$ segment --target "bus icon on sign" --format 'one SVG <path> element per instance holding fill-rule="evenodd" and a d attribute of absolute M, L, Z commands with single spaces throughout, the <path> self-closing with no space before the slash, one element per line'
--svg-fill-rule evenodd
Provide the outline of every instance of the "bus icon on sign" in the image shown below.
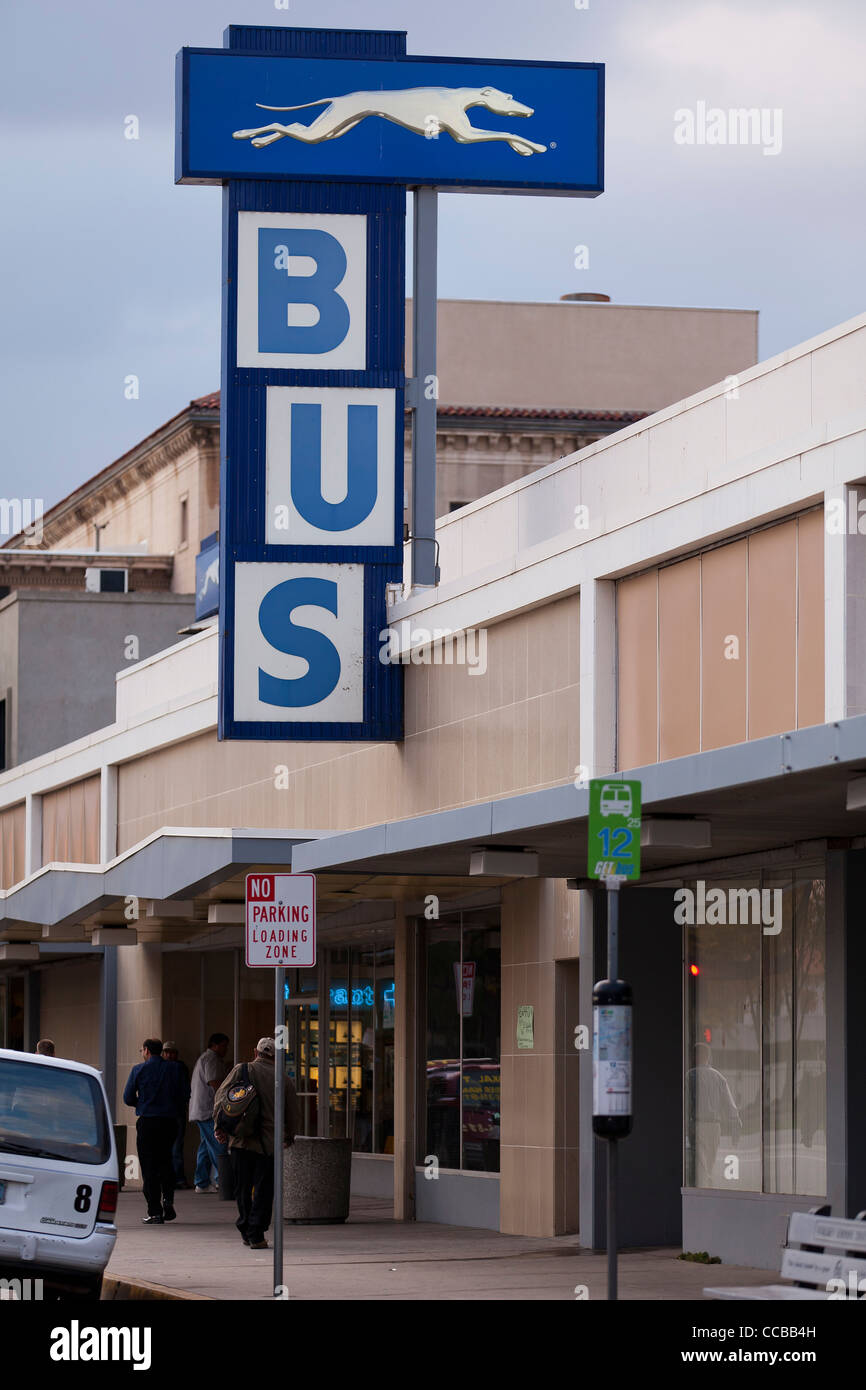
<path fill-rule="evenodd" d="M 601 789 L 599 806 L 600 814 L 605 818 L 611 815 L 620 815 L 627 818 L 632 816 L 632 797 L 630 787 L 619 784 L 605 784 Z"/>

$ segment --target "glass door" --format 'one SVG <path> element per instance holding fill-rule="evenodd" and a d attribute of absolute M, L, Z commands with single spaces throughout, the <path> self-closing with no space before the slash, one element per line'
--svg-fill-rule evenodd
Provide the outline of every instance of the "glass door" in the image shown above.
<path fill-rule="evenodd" d="M 286 1060 L 287 1075 L 294 1085 L 298 1097 L 299 1119 L 299 1134 L 308 1137 L 317 1135 L 319 1078 L 319 1015 L 317 991 L 317 971 L 293 971 L 287 972 L 285 1013 L 288 1045 Z"/>

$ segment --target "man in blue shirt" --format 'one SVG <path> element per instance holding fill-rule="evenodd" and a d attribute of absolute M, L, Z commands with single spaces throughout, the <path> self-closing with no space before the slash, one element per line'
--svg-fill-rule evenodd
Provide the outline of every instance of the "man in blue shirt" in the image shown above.
<path fill-rule="evenodd" d="M 186 1091 L 180 1066 L 162 1057 L 162 1040 L 149 1038 L 142 1045 L 143 1061 L 132 1068 L 123 1093 L 123 1102 L 137 1111 L 137 1148 L 147 1209 L 143 1224 L 160 1224 L 177 1218 L 173 1203 L 175 1182 L 172 1160 L 172 1149 L 177 1128 L 177 1121 L 186 1106 Z"/>

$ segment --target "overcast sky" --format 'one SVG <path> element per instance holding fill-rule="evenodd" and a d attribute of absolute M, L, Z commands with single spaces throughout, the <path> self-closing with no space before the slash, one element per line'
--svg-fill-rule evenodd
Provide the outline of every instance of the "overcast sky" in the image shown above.
<path fill-rule="evenodd" d="M 2 127 L 2 460 L 0 494 L 58 500 L 199 395 L 219 385 L 220 191 L 173 183 L 174 55 L 182 45 L 220 47 L 227 23 L 407 29 L 410 54 L 601 61 L 607 65 L 606 192 L 595 200 L 445 195 L 440 200 L 440 296 L 548 301 L 574 290 L 603 291 L 620 303 L 760 309 L 760 357 L 767 358 L 865 309 L 866 3 L 852 0 L 590 0 L 584 10 L 567 0 L 291 0 L 288 12 L 264 0 L 4 0 L 0 123 Z M 767 156 L 760 146 L 681 145 L 674 140 L 676 110 L 708 107 L 782 109 L 782 152 Z M 139 400 L 124 399 L 124 379 L 133 373 L 141 380 Z M 589 246 L 590 269 L 574 269 L 574 245 Z M 140 120 L 140 140 L 124 139 L 124 117 Z"/>

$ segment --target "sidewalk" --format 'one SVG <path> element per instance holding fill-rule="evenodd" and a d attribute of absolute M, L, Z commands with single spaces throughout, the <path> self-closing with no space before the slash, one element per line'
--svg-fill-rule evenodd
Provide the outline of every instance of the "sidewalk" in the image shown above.
<path fill-rule="evenodd" d="M 391 1202 L 370 1198 L 354 1198 L 348 1223 L 337 1226 L 284 1226 L 284 1281 L 292 1300 L 575 1300 L 575 1285 L 587 1285 L 590 1300 L 606 1297 L 606 1257 L 580 1251 L 574 1236 L 546 1239 L 503 1235 L 496 1232 L 426 1223 L 395 1223 L 391 1218 Z M 255 1252 L 243 1246 L 234 1225 L 236 1208 L 214 1196 L 184 1191 L 176 1195 L 177 1222 L 155 1227 L 143 1227 L 144 1203 L 140 1192 L 122 1192 L 118 1209 L 119 1237 L 107 1272 L 121 1280 L 141 1280 L 216 1299 L 255 1300 L 272 1296 L 273 1250 Z M 778 1283 L 778 1271 L 759 1271 L 730 1266 L 703 1266 L 677 1260 L 678 1251 L 651 1249 L 621 1254 L 619 1264 L 619 1293 L 622 1300 L 701 1300 L 704 1285 Z"/>

